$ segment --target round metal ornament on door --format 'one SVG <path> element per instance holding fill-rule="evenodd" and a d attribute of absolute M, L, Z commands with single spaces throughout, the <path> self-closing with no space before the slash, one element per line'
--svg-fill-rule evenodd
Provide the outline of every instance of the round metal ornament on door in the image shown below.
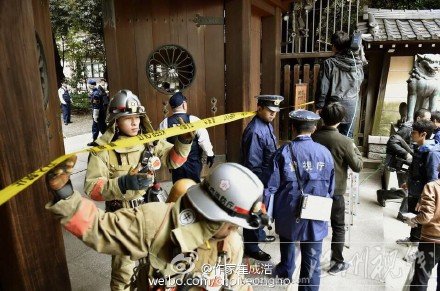
<path fill-rule="evenodd" d="M 181 91 L 189 86 L 195 78 L 195 64 L 191 55 L 184 48 L 177 45 L 164 45 L 153 52 L 147 61 L 146 72 L 148 79 L 152 86 L 164 94 L 172 94 L 176 92 Z"/>

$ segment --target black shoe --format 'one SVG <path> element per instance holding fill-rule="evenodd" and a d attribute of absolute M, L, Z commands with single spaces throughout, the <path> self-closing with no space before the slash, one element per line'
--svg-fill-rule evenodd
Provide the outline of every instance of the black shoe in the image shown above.
<path fill-rule="evenodd" d="M 377 190 L 377 202 L 378 202 L 380 206 L 384 207 L 386 206 L 385 201 L 384 195 L 384 191 L 388 191 L 386 190 L 379 189 L 381 190 Z"/>
<path fill-rule="evenodd" d="M 94 141 L 87 143 L 87 146 L 97 146 L 98 144 Z"/>
<path fill-rule="evenodd" d="M 68 121 L 68 123 L 72 123 L 74 122 Z"/>
<path fill-rule="evenodd" d="M 269 243 L 274 242 L 276 238 L 274 237 L 276 236 L 267 235 L 269 236 L 266 236 L 264 240 L 258 241 L 264 243 Z"/>
<path fill-rule="evenodd" d="M 68 123 L 63 123 L 66 125 L 68 125 Z"/>
<path fill-rule="evenodd" d="M 343 262 L 339 263 L 335 263 L 328 271 L 329 274 L 333 275 L 337 275 L 337 274 L 346 270 L 351 266 L 347 263 Z"/>
<path fill-rule="evenodd" d="M 245 250 L 245 256 L 250 257 L 256 260 L 263 261 L 269 261 L 271 258 L 271 256 L 263 251 L 261 250 L 257 251 L 259 252 L 246 252 Z"/>

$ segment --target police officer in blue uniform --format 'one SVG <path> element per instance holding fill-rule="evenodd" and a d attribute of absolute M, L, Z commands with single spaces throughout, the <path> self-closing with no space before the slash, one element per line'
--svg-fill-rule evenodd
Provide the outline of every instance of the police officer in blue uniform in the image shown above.
<path fill-rule="evenodd" d="M 305 194 L 332 197 L 334 189 L 334 164 L 332 156 L 329 150 L 311 139 L 311 135 L 316 128 L 316 124 L 320 117 L 315 113 L 304 110 L 291 111 L 289 116 L 292 120 L 294 140 L 282 146 L 274 155 L 265 193 L 265 202 L 272 194 L 274 199 L 273 213 L 269 213 L 275 220 L 275 229 L 280 238 L 281 262 L 274 268 L 274 276 L 291 279 L 295 268 L 295 247 L 293 242 L 300 242 L 301 256 L 301 264 L 299 286 L 299 290 L 318 290 L 320 282 L 320 257 L 322 250 L 322 241 L 328 234 L 328 223 L 323 221 L 303 219 L 299 219 L 299 211 L 301 194 L 299 189 L 298 178 Z M 297 175 L 295 169 L 299 171 Z"/>
<path fill-rule="evenodd" d="M 91 94 L 89 96 L 92 108 L 92 115 L 93 119 L 92 130 L 92 135 L 93 141 L 87 144 L 89 146 L 93 146 L 97 145 L 95 142 L 99 135 L 99 131 L 103 135 L 106 130 L 106 125 L 105 121 L 106 115 L 106 109 L 104 105 L 103 98 L 101 92 L 96 85 L 96 81 L 92 80 L 88 80 L 88 86 L 91 90 Z"/>
<path fill-rule="evenodd" d="M 257 99 L 257 114 L 248 125 L 244 131 L 242 138 L 241 153 L 241 163 L 252 171 L 262 182 L 265 187 L 267 186 L 268 172 L 271 159 L 277 148 L 277 138 L 275 137 L 273 128 L 271 124 L 280 108 L 278 108 L 284 97 L 276 95 L 260 95 L 256 97 Z M 261 228 L 254 230 L 243 229 L 243 234 L 245 245 L 245 255 L 261 261 L 267 261 L 271 259 L 271 256 L 260 249 L 257 242 L 274 242 L 275 236 L 267 236 L 263 229 Z"/>

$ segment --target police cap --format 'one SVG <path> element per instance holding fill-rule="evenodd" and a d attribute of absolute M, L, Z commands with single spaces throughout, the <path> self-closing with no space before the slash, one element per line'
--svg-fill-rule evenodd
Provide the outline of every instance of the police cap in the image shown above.
<path fill-rule="evenodd" d="M 257 100 L 257 104 L 261 106 L 264 106 L 273 111 L 278 112 L 280 111 L 279 105 L 284 99 L 284 97 L 283 96 L 275 95 L 260 95 L 256 96 Z"/>
<path fill-rule="evenodd" d="M 300 122 L 317 122 L 320 118 L 320 116 L 319 115 L 307 110 L 294 110 L 289 113 L 289 117 L 294 120 Z"/>
<path fill-rule="evenodd" d="M 183 104 L 184 101 L 187 101 L 187 98 L 180 92 L 178 92 L 176 93 L 170 97 L 169 102 L 171 108 L 175 108 Z"/>
<path fill-rule="evenodd" d="M 96 85 L 96 81 L 92 79 L 90 79 L 89 81 L 88 79 L 88 84 L 92 85 Z"/>

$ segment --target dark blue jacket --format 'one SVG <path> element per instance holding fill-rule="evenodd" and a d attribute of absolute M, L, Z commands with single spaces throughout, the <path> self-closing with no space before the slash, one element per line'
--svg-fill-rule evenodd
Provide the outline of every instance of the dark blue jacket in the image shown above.
<path fill-rule="evenodd" d="M 421 146 L 414 150 L 413 159 L 408 171 L 408 194 L 411 196 L 420 197 L 424 187 L 427 183 L 439 179 L 439 173 L 438 168 L 440 164 L 440 144 L 426 144 Z"/>
<path fill-rule="evenodd" d="M 266 186 L 271 159 L 277 148 L 277 142 L 272 125 L 264 121 L 257 116 L 255 116 L 247 126 L 242 135 L 241 154 L 241 164 L 251 170 L 262 182 L 264 186 Z"/>
<path fill-rule="evenodd" d="M 269 199 L 270 195 L 274 195 L 274 204 L 272 216 L 275 220 L 275 225 L 276 231 L 281 237 L 295 241 L 319 241 L 326 237 L 328 233 L 328 222 L 304 219 L 297 219 L 300 203 L 301 194 L 299 189 L 297 180 L 292 161 L 292 148 L 294 157 L 298 165 L 299 176 L 304 193 L 314 195 L 328 197 L 333 197 L 334 187 L 334 164 L 332 156 L 329 150 L 325 147 L 313 141 L 310 136 L 299 136 L 290 143 L 282 146 L 274 155 L 271 169 L 268 171 L 271 173 L 265 191 L 265 202 Z"/>
<path fill-rule="evenodd" d="M 93 88 L 91 93 L 89 96 L 92 107 L 92 109 L 97 109 L 101 110 L 104 109 L 103 99 L 102 98 L 101 91 L 96 87 L 94 88 Z"/>
<path fill-rule="evenodd" d="M 434 138 L 433 138 L 436 144 L 440 144 L 440 128 L 437 128 L 434 132 Z"/>

